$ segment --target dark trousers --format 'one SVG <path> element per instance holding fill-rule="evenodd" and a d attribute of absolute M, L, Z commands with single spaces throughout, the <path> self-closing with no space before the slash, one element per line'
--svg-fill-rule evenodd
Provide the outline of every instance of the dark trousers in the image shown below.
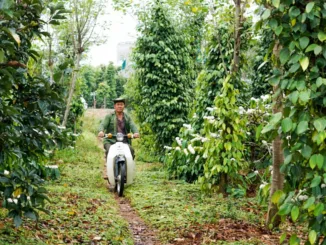
<path fill-rule="evenodd" d="M 104 146 L 105 152 L 106 150 L 105 155 L 106 159 L 107 157 L 107 155 L 112 144 L 108 143 L 105 143 Z M 128 144 L 130 150 L 132 155 L 133 159 L 135 158 L 135 154 L 134 150 L 131 146 L 131 145 Z"/>

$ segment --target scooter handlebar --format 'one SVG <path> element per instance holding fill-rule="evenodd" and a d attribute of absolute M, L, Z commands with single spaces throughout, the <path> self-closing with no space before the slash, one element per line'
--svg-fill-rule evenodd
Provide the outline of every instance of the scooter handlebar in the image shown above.
<path fill-rule="evenodd" d="M 104 134 L 103 138 L 109 138 L 110 139 L 114 137 L 117 137 L 117 135 L 109 133 L 108 134 Z M 135 137 L 134 136 L 132 133 L 129 133 L 126 135 L 123 134 L 122 136 L 130 139 Z"/>

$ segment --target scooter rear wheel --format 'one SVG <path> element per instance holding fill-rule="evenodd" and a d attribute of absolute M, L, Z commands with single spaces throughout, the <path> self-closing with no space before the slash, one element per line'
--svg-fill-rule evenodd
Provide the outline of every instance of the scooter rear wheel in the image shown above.
<path fill-rule="evenodd" d="M 117 186 L 117 192 L 120 197 L 123 195 L 125 181 L 126 173 L 126 168 L 125 164 L 121 164 L 119 168 L 119 170 L 117 178 L 117 183 L 116 188 Z"/>

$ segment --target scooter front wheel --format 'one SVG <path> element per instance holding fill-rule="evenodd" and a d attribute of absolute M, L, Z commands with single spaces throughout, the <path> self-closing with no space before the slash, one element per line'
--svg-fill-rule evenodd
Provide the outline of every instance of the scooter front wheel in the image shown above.
<path fill-rule="evenodd" d="M 125 181 L 126 173 L 126 168 L 125 164 L 121 164 L 119 168 L 119 172 L 118 173 L 116 186 L 117 188 L 117 192 L 120 197 L 123 195 Z"/>

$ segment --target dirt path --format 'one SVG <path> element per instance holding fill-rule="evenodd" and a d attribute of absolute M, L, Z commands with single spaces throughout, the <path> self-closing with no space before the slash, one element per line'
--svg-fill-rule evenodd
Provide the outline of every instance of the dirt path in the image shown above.
<path fill-rule="evenodd" d="M 119 197 L 115 194 L 115 199 L 119 207 L 120 214 L 129 224 L 129 228 L 133 236 L 135 245 L 161 245 L 155 231 L 148 227 L 145 223 L 139 216 L 135 210 L 131 206 L 129 200 L 123 197 Z M 88 109 L 86 113 L 88 116 L 103 119 L 107 113 L 113 111 L 109 109 Z M 104 165 L 103 172 L 103 177 L 106 177 L 106 170 Z M 99 147 L 102 148 L 102 142 L 100 139 L 98 142 Z M 105 158 L 104 161 L 105 164 Z M 114 193 L 109 193 L 112 194 Z"/>
<path fill-rule="evenodd" d="M 157 238 L 155 231 L 148 227 L 131 206 L 127 198 L 119 197 L 116 194 L 115 198 L 120 208 L 120 215 L 129 223 L 129 227 L 133 235 L 134 239 L 135 245 L 159 245 L 161 244 Z"/>

